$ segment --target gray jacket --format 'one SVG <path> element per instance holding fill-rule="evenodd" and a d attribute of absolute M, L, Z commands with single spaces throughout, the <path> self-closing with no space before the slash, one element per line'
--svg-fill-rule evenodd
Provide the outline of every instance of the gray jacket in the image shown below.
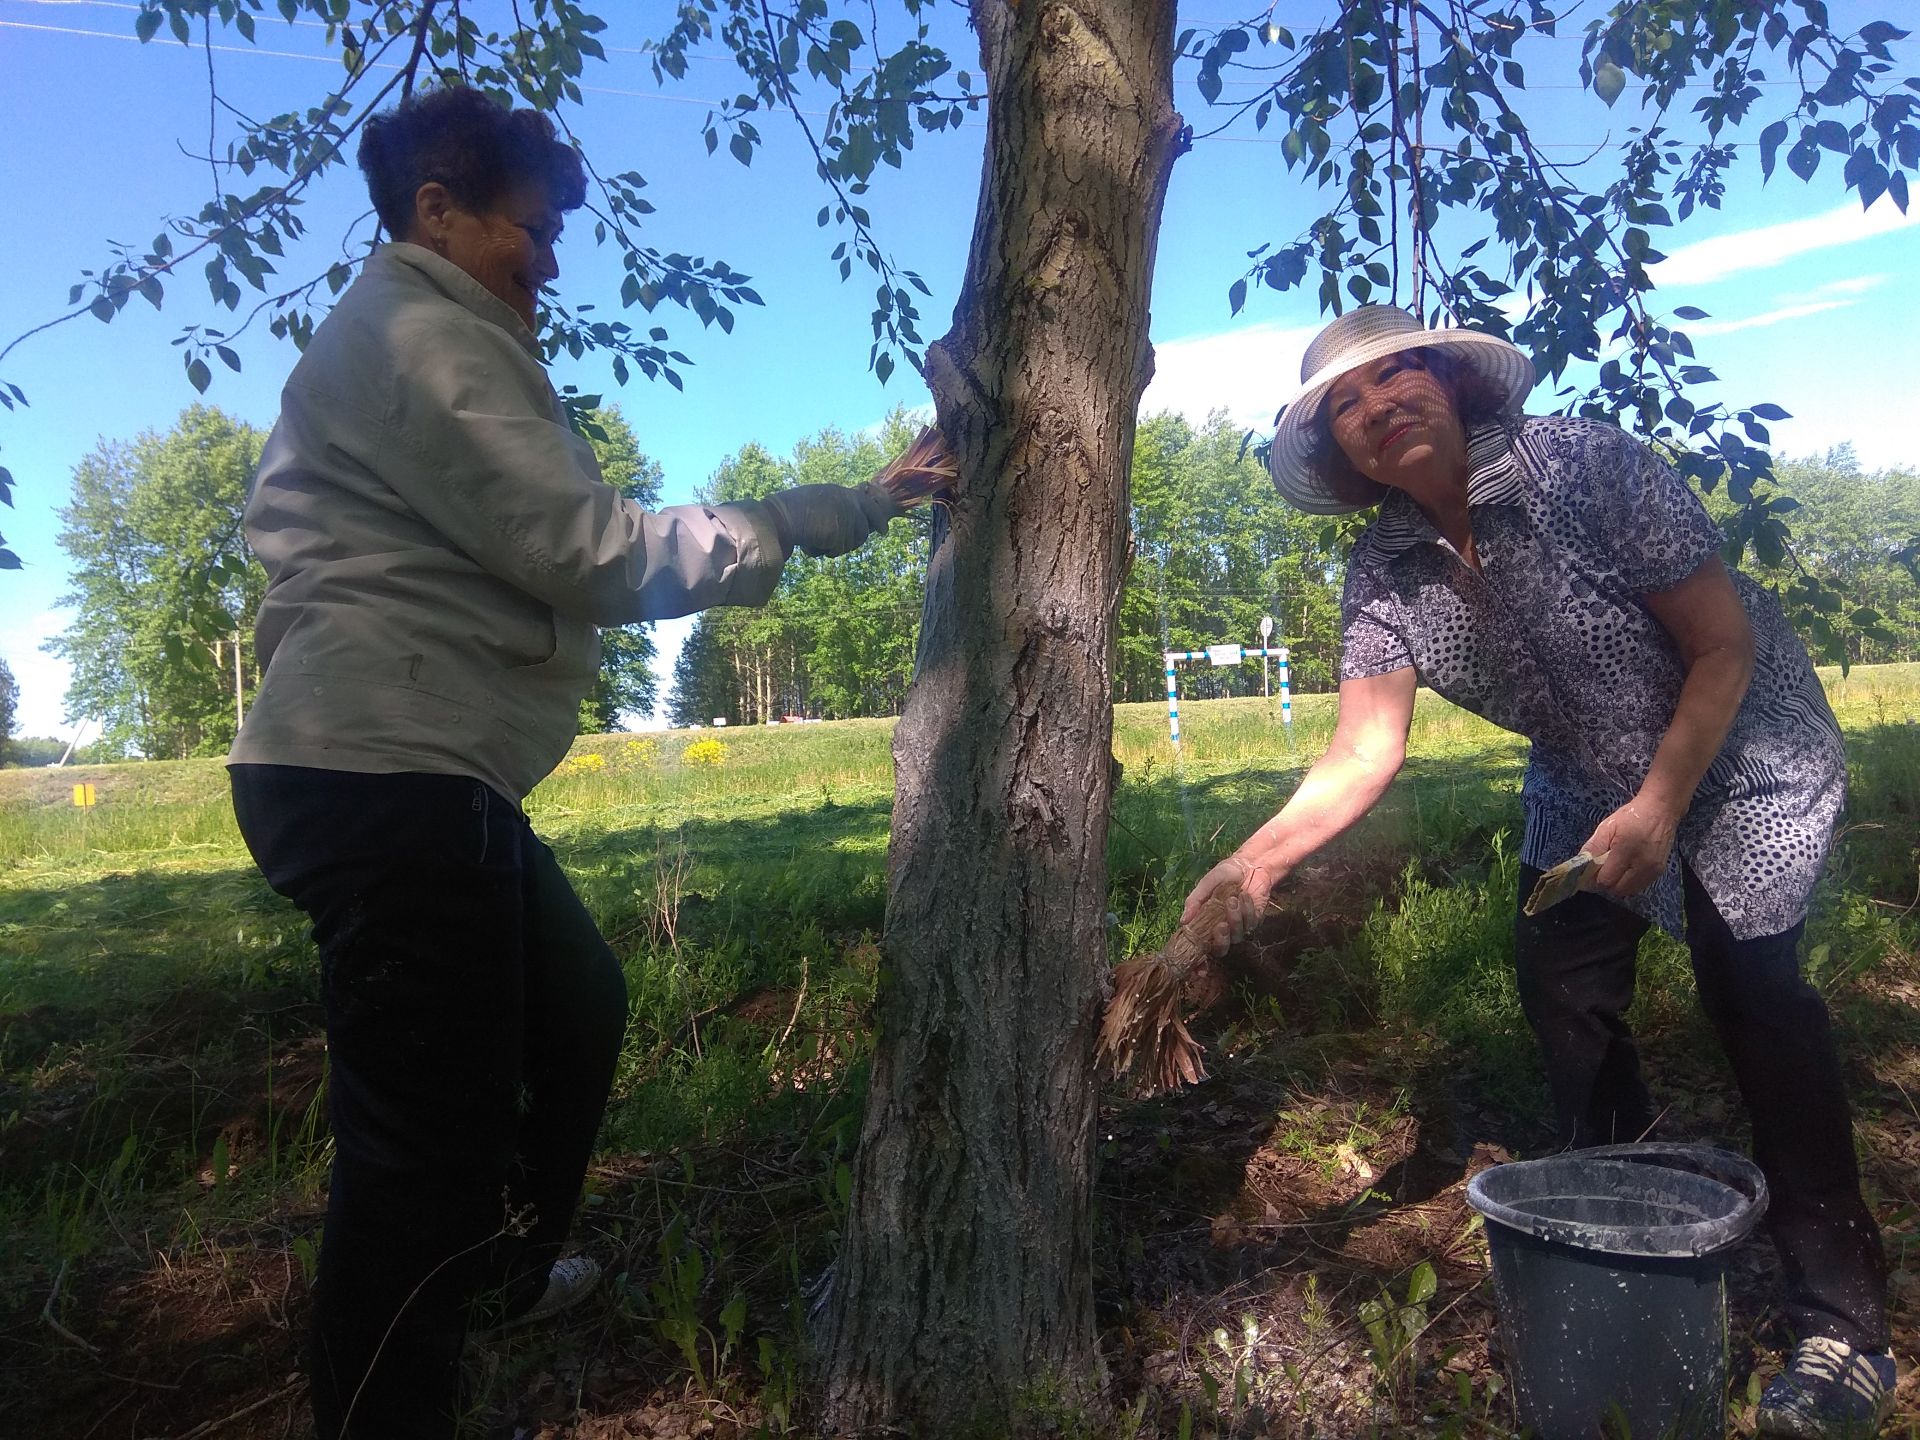
<path fill-rule="evenodd" d="M 248 539 L 270 577 L 255 633 L 263 679 L 228 761 L 378 773 L 417 771 L 473 776 L 518 801 L 564 757 L 600 663 L 597 626 L 669 618 L 718 604 L 761 605 L 776 585 L 786 555 L 766 510 L 755 503 L 642 510 L 604 483 L 590 446 L 570 430 L 530 333 L 511 308 L 454 265 L 422 247 L 392 242 L 379 248 L 315 334 L 288 381 L 245 514 Z"/>

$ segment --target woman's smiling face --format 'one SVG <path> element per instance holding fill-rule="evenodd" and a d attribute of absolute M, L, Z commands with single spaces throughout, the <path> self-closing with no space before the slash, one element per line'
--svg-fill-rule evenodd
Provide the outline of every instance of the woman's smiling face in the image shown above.
<path fill-rule="evenodd" d="M 1326 394 L 1326 417 L 1333 439 L 1357 471 L 1368 479 L 1405 489 L 1407 479 L 1428 474 L 1436 464 L 1446 469 L 1465 464 L 1465 433 L 1451 388 L 1426 366 L 1418 350 L 1408 350 L 1367 363 L 1341 376 Z"/>
<path fill-rule="evenodd" d="M 516 312 L 531 331 L 536 328 L 539 292 L 560 273 L 554 248 L 562 228 L 562 216 L 543 183 L 527 180 L 508 189 L 485 213 L 474 214 L 451 202 L 424 207 L 430 247 L 458 266 Z M 426 191 L 440 186 L 422 186 L 423 201 Z"/>

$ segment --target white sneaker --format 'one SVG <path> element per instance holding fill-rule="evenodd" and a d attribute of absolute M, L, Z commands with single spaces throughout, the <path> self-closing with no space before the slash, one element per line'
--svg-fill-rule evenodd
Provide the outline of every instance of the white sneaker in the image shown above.
<path fill-rule="evenodd" d="M 555 1261 L 550 1270 L 545 1291 L 528 1310 L 475 1333 L 482 1335 L 493 1335 L 552 1318 L 579 1303 L 596 1288 L 602 1273 L 600 1264 L 589 1256 L 575 1254 L 563 1257 Z"/>
<path fill-rule="evenodd" d="M 1893 1409 L 1896 1367 L 1890 1354 L 1859 1351 L 1837 1339 L 1815 1336 L 1800 1341 L 1786 1369 L 1765 1389 L 1756 1413 L 1756 1430 L 1759 1435 L 1801 1437 L 1805 1440 L 1866 1440 L 1878 1431 Z"/>

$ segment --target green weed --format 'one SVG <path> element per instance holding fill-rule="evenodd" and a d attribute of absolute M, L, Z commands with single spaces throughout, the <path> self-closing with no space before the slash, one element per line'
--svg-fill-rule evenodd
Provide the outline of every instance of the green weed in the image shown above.
<path fill-rule="evenodd" d="M 1418 1369 L 1418 1346 L 1429 1325 L 1429 1304 L 1439 1289 L 1436 1273 L 1430 1262 L 1422 1260 L 1409 1273 L 1403 1295 L 1396 1300 L 1390 1288 L 1383 1287 L 1379 1298 L 1363 1301 L 1358 1310 L 1378 1384 L 1390 1404 L 1404 1405 Z"/>

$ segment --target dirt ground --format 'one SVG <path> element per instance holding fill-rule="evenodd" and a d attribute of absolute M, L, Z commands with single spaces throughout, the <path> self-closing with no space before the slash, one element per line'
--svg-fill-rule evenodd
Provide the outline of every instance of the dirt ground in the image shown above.
<path fill-rule="evenodd" d="M 1109 1096 L 1100 1112 L 1098 1316 L 1117 1409 L 1108 1423 L 1062 1434 L 1182 1435 L 1260 1436 L 1471 1435 L 1512 1433 L 1483 1233 L 1464 1196 L 1467 1179 L 1485 1166 L 1547 1146 L 1538 1116 L 1495 1104 L 1415 1038 L 1356 1021 L 1350 1030 L 1259 1024 L 1229 1004 L 1205 1018 L 1212 1079 L 1192 1092 L 1138 1103 Z M 816 1156 L 798 1142 L 716 1145 L 683 1155 L 622 1157 L 597 1169 L 580 1242 L 607 1267 L 608 1286 L 559 1326 L 470 1347 L 477 1434 L 519 1437 L 733 1437 L 806 1424 L 803 1410 L 786 1410 L 796 1363 L 777 1338 L 805 1329 L 781 1260 L 740 1261 L 729 1273 L 776 1344 L 755 1354 L 750 1334 L 721 1358 L 720 1293 L 703 1299 L 705 1383 L 661 1337 L 645 1298 L 662 1273 L 663 1193 L 698 1246 L 725 1245 L 735 1257 L 789 1257 L 811 1286 L 829 1253 L 831 1205 Z M 163 1245 L 130 1230 L 52 1275 L 0 1264 L 0 1434 L 13 1437 L 275 1440 L 307 1433 L 297 1342 L 308 1308 L 303 1253 L 318 1240 L 318 1198 L 301 1208 Z M 1920 1181 L 1920 1055 L 1893 1048 L 1852 1072 L 1869 1175 L 1891 1232 L 1911 1233 Z M 1775 1369 L 1786 1347 L 1772 1250 L 1756 1239 L 1730 1260 L 1731 1362 L 1736 1395 Z M 1719 1063 L 1654 1040 L 1647 1059 L 1668 1107 L 1667 1134 L 1740 1145 L 1738 1106 Z M 193 1118 L 208 1162 L 259 1143 L 263 1066 L 198 1081 L 211 1100 Z M 1293 961 L 1345 918 L 1331 895 L 1315 921 L 1269 931 L 1240 964 L 1282 1014 L 1307 1012 L 1289 998 Z M 7 1131 L 6 1164 L 33 1165 L 61 1128 L 58 1086 Z M 169 1047 L 185 1047 L 196 1016 L 156 1017 L 149 1091 L 134 1087 L 128 1106 L 166 1104 Z M 279 1041 L 273 1068 L 282 1096 L 319 1082 L 319 1039 L 310 1028 Z M 1903 1263 L 1893 1277 L 1897 1354 L 1920 1353 L 1920 1283 Z M 1895 968 L 1872 979 L 1889 1005 L 1920 1006 L 1920 977 Z M 1900 1387 L 1903 1434 L 1920 1423 L 1920 1375 L 1909 1369 Z M 1408 1314 L 1412 1339 L 1396 1350 L 1393 1323 Z M 1729 1421 L 1743 1432 L 1750 1407 L 1735 1404 Z M 763 1006 L 776 1025 L 786 1005 Z"/>

